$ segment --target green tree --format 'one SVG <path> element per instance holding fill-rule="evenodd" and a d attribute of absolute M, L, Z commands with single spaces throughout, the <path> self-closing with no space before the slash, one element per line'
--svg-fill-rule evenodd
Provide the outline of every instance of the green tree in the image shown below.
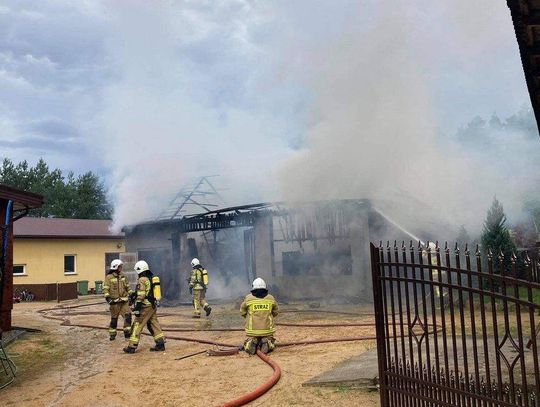
<path fill-rule="evenodd" d="M 110 218 L 111 212 L 111 207 L 107 200 L 104 187 L 98 176 L 90 171 L 78 177 L 74 182 L 75 194 L 75 212 L 74 217 L 88 219 L 106 219 Z"/>
<path fill-rule="evenodd" d="M 50 170 L 46 162 L 41 158 L 33 168 L 25 160 L 16 165 L 10 160 L 5 157 L 0 168 L 0 183 L 43 195 L 45 199 L 45 203 L 42 208 L 31 211 L 29 215 L 39 217 L 79 218 L 84 219 L 110 219 L 112 214 L 111 206 L 107 199 L 105 187 L 97 174 L 89 172 L 77 177 L 71 172 L 65 178 L 60 169 Z"/>
<path fill-rule="evenodd" d="M 512 239 L 509 231 L 505 224 L 506 222 L 506 218 L 502 204 L 494 197 L 493 202 L 487 214 L 481 239 L 484 253 L 485 255 L 490 248 L 493 253 L 494 263 L 494 270 L 497 274 L 501 272 L 501 265 L 499 259 L 499 254 L 502 252 L 505 258 L 505 270 L 508 271 L 509 267 L 509 257 L 516 251 L 516 247 Z"/>

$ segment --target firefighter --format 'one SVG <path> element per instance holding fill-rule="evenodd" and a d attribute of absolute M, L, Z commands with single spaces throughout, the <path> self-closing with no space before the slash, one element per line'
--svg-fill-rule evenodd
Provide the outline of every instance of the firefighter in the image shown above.
<path fill-rule="evenodd" d="M 275 330 L 274 318 L 278 315 L 278 304 L 274 297 L 268 293 L 267 287 L 265 281 L 261 278 L 256 278 L 252 284 L 251 294 L 247 295 L 241 305 L 240 310 L 241 315 L 246 319 L 245 330 L 247 338 L 244 344 L 244 350 L 250 354 L 255 354 L 258 348 L 266 354 L 274 350 L 275 346 L 275 340 L 274 336 Z"/>
<path fill-rule="evenodd" d="M 194 258 L 191 263 L 192 269 L 189 281 L 189 290 L 193 297 L 193 308 L 194 306 L 193 318 L 201 318 L 201 306 L 208 317 L 212 310 L 210 306 L 206 301 L 205 296 L 208 283 L 208 274 L 207 270 L 203 268 L 198 259 Z"/>
<path fill-rule="evenodd" d="M 442 287 L 437 284 L 440 278 L 443 283 L 447 283 L 447 274 L 445 270 L 441 270 L 437 267 L 432 267 L 431 271 L 431 275 L 434 283 L 433 286 L 433 291 L 435 302 L 435 306 L 439 308 L 441 304 L 441 297 L 442 295 L 443 306 L 448 305 L 449 299 L 448 290 L 446 287 Z M 437 247 L 435 243 L 429 242 L 427 246 L 422 250 L 422 254 L 424 258 L 425 263 L 427 264 L 429 259 L 428 254 L 428 247 L 431 254 L 431 266 L 438 266 L 437 261 Z"/>
<path fill-rule="evenodd" d="M 122 350 L 126 353 L 135 353 L 139 342 L 142 330 L 146 325 L 156 344 L 150 351 L 165 351 L 165 338 L 157 318 L 157 310 L 158 300 L 161 296 L 159 286 L 152 282 L 157 279 L 150 270 L 148 264 L 142 260 L 135 263 L 135 270 L 138 275 L 136 296 L 134 310 L 135 319 L 131 336 L 129 340 L 129 345 Z"/>
<path fill-rule="evenodd" d="M 115 340 L 117 333 L 118 316 L 122 314 L 123 321 L 124 338 L 129 339 L 130 335 L 130 329 L 132 320 L 131 311 L 128 304 L 128 298 L 133 292 L 129 285 L 128 279 L 122 271 L 123 267 L 123 261 L 116 259 L 111 262 L 109 271 L 105 279 L 103 287 L 105 298 L 110 307 L 110 311 L 111 317 L 109 329 L 110 341 Z"/>

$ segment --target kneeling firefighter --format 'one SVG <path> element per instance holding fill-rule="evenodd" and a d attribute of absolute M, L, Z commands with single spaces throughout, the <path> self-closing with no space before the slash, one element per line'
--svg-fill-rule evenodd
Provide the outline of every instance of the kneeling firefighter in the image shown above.
<path fill-rule="evenodd" d="M 165 351 L 165 338 L 157 318 L 157 307 L 161 297 L 161 292 L 159 278 L 150 271 L 148 264 L 142 260 L 135 263 L 135 270 L 138 274 L 137 287 L 134 310 L 135 319 L 131 335 L 128 346 L 122 350 L 127 353 L 135 353 L 140 339 L 141 333 L 146 324 L 155 341 L 155 346 L 149 350 L 154 351 Z"/>
<path fill-rule="evenodd" d="M 197 258 L 194 258 L 191 263 L 192 269 L 189 281 L 189 288 L 193 298 L 193 305 L 194 309 L 193 316 L 195 318 L 200 318 L 201 314 L 201 307 L 203 308 L 207 316 L 209 316 L 211 312 L 211 307 L 206 301 L 205 296 L 208 283 L 208 273 L 206 269 L 204 269 Z"/>
<path fill-rule="evenodd" d="M 268 293 L 267 287 L 265 281 L 261 278 L 256 278 L 252 284 L 251 294 L 247 295 L 241 305 L 240 310 L 241 315 L 246 318 L 245 330 L 247 338 L 244 344 L 244 350 L 250 354 L 255 354 L 258 348 L 265 354 L 274 350 L 275 346 L 275 339 L 273 335 L 275 331 L 274 317 L 278 316 L 278 304 L 274 297 Z"/>
<path fill-rule="evenodd" d="M 105 278 L 103 288 L 105 298 L 110 307 L 111 318 L 109 328 L 110 341 L 116 339 L 117 331 L 118 318 L 121 314 L 123 318 L 123 326 L 124 336 L 127 340 L 130 336 L 130 329 L 132 320 L 131 315 L 131 311 L 128 304 L 128 298 L 134 292 L 130 289 L 128 280 L 126 276 L 122 271 L 123 267 L 123 261 L 116 259 L 111 262 L 109 272 Z"/>

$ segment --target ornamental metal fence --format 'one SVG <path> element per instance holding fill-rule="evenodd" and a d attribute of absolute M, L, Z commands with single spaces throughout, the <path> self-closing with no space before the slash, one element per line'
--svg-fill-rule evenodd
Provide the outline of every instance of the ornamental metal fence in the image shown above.
<path fill-rule="evenodd" d="M 400 243 L 371 245 L 371 253 L 381 401 L 382 407 L 393 406 L 539 406 L 540 384 L 538 345 L 540 298 L 539 264 L 532 261 L 526 252 L 518 257 L 513 254 L 506 258 L 503 254 L 481 253 L 477 246 L 472 254 L 466 246 L 462 253 L 458 247 Z"/>

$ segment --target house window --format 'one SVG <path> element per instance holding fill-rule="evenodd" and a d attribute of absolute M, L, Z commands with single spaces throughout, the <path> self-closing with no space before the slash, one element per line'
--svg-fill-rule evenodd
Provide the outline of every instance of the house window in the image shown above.
<path fill-rule="evenodd" d="M 76 255 L 65 255 L 64 258 L 64 274 L 76 274 Z"/>
<path fill-rule="evenodd" d="M 14 276 L 21 275 L 27 275 L 26 270 L 26 265 L 13 265 L 13 274 Z"/>

